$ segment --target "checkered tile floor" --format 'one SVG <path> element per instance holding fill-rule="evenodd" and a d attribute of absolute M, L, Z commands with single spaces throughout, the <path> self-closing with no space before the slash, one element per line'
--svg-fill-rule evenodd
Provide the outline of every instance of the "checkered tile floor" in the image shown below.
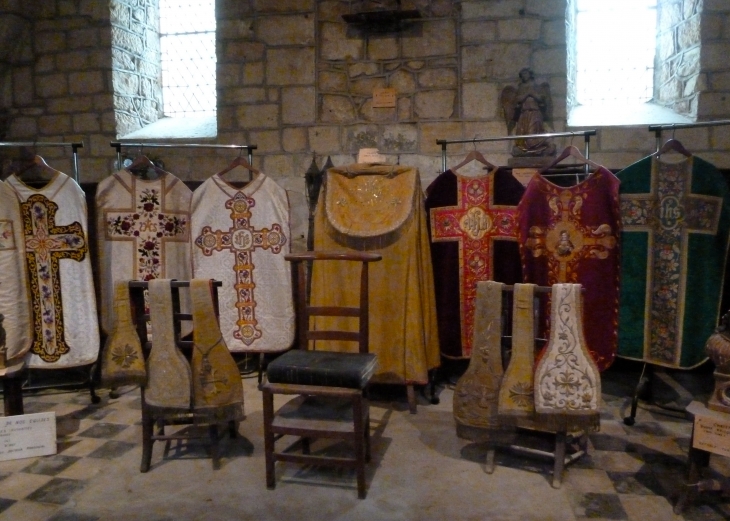
<path fill-rule="evenodd" d="M 673 516 L 672 507 L 686 471 L 686 456 L 692 427 L 682 414 L 641 402 L 634 427 L 625 425 L 623 419 L 628 413 L 632 394 L 639 376 L 640 365 L 620 360 L 615 366 L 603 374 L 603 399 L 601 433 L 591 434 L 588 454 L 566 468 L 563 487 L 555 492 L 568 500 L 574 519 L 601 519 L 643 521 L 675 519 L 696 521 L 730 520 L 730 498 L 706 492 L 679 516 Z M 84 492 L 106 469 L 121 461 L 130 466 L 137 466 L 141 441 L 139 390 L 130 389 L 114 400 L 103 390 L 101 404 L 91 404 L 87 391 L 31 393 L 25 395 L 25 412 L 56 411 L 59 453 L 52 456 L 0 462 L 0 519 L 52 521 L 93 521 L 106 519 L 83 502 Z M 394 421 L 392 414 L 398 414 L 425 432 L 438 412 L 443 420 L 433 435 L 443 437 L 443 443 L 461 443 L 461 458 L 477 466 L 484 462 L 485 446 L 456 439 L 455 430 L 447 430 L 452 397 L 451 385 L 440 385 L 441 405 L 431 406 L 422 398 L 417 416 L 408 415 L 402 395 L 388 396 L 389 390 L 373 392 L 373 415 L 383 421 Z M 691 399 L 705 400 L 712 387 L 712 368 L 705 367 L 694 371 L 659 373 L 654 377 L 652 388 L 654 402 L 679 406 Z M 544 475 L 549 482 L 552 463 L 500 450 L 497 454 L 497 471 L 487 479 L 504 479 L 506 467 L 526 473 Z M 262 401 L 254 380 L 246 379 L 244 383 L 248 411 Z M 387 445 L 378 441 L 379 436 L 393 436 L 386 425 L 380 425 L 374 439 L 374 452 L 387 451 Z M 729 475 L 730 467 L 724 458 L 713 457 L 711 473 Z M 413 486 L 427 488 L 438 476 L 412 476 Z M 183 519 L 170 504 L 170 510 L 163 519 Z M 378 481 L 382 468 L 374 471 L 372 481 Z M 261 445 L 261 438 L 252 439 L 252 445 Z M 263 458 L 247 464 L 263 465 Z M 267 494 L 261 484 L 258 494 Z M 308 490 L 310 494 L 319 490 L 315 487 Z M 535 504 L 535 512 L 539 513 L 540 505 Z M 412 519 L 426 519 L 421 514 Z M 262 446 L 254 449 L 261 454 Z"/>

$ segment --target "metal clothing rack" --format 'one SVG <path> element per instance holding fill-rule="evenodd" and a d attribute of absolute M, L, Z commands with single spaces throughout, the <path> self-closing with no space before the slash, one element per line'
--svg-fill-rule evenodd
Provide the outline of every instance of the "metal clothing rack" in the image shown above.
<path fill-rule="evenodd" d="M 236 149 L 241 151 L 246 148 L 249 163 L 252 164 L 253 158 L 253 150 L 257 149 L 257 145 L 218 144 L 208 144 L 186 143 L 174 144 L 176 143 L 157 143 L 127 142 L 111 141 L 110 146 L 116 149 L 117 155 L 117 168 L 122 169 L 122 164 L 121 147 L 134 147 L 142 149 L 147 148 L 184 148 L 219 149 Z"/>
<path fill-rule="evenodd" d="M 639 400 L 642 395 L 646 397 L 647 401 L 651 401 L 651 391 L 654 373 L 654 365 L 644 361 L 642 368 L 641 373 L 632 398 L 632 402 L 629 416 L 624 417 L 624 424 L 631 426 L 635 424 L 635 419 Z M 697 128 L 719 126 L 726 126 L 730 125 L 730 120 L 717 120 L 704 122 L 673 124 L 663 124 L 649 125 L 648 130 L 655 133 L 656 141 L 656 153 L 660 150 L 663 131 L 668 130 L 672 131 L 682 129 Z M 680 413 L 685 413 L 684 408 L 678 408 L 664 405 L 654 404 L 658 407 L 667 410 Z"/>
<path fill-rule="evenodd" d="M 562 132 L 538 134 L 503 136 L 499 137 L 449 140 L 438 139 L 437 144 L 441 145 L 442 155 L 442 172 L 445 172 L 447 168 L 446 163 L 447 160 L 446 151 L 448 144 L 479 143 L 484 142 L 507 141 L 524 139 L 528 139 L 560 137 L 571 137 L 584 136 L 585 149 L 584 156 L 589 160 L 590 146 L 590 136 L 597 135 L 597 130 L 593 129 L 590 130 Z"/>
<path fill-rule="evenodd" d="M 71 147 L 72 149 L 73 168 L 74 180 L 79 184 L 79 176 L 80 174 L 78 158 L 78 149 L 83 147 L 83 142 L 42 142 L 31 141 L 27 142 L 0 142 L 0 147 L 31 147 L 35 148 L 40 147 Z"/>
<path fill-rule="evenodd" d="M 664 130 L 673 130 L 702 127 L 723 126 L 730 125 L 730 120 L 718 120 L 714 121 L 680 124 L 667 124 L 649 125 L 648 130 L 655 133 L 656 141 L 656 150 L 659 151 L 661 146 L 661 135 Z"/>

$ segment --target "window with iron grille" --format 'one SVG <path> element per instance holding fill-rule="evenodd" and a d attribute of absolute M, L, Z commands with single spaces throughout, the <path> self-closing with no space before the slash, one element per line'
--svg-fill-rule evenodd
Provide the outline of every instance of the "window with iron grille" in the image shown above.
<path fill-rule="evenodd" d="M 215 37 L 216 33 L 215 0 L 182 1 L 178 0 L 159 0 L 160 40 L 162 79 L 163 115 L 167 117 L 176 117 L 192 115 L 214 115 L 216 111 L 216 68 Z"/>

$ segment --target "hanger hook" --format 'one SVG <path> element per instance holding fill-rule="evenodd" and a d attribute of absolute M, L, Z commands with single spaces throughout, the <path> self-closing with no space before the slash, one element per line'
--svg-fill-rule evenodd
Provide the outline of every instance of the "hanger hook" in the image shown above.
<path fill-rule="evenodd" d="M 676 125 L 677 124 L 672 124 L 672 139 L 675 139 Z"/>
<path fill-rule="evenodd" d="M 238 158 L 241 158 L 242 156 L 243 148 L 245 147 L 239 147 L 239 151 Z"/>
<path fill-rule="evenodd" d="M 476 142 L 477 136 L 476 133 L 472 141 L 473 145 L 474 151 L 476 151 Z"/>

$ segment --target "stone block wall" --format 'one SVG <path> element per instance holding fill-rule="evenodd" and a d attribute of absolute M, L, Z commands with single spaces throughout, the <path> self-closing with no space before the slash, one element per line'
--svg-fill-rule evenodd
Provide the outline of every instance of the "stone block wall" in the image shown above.
<path fill-rule="evenodd" d="M 515 84 L 520 68 L 532 67 L 538 81 L 550 82 L 554 105 L 552 126 L 557 132 L 566 129 L 566 0 L 402 0 L 403 9 L 420 9 L 423 19 L 398 33 L 365 34 L 345 24 L 340 15 L 358 8 L 360 2 L 339 0 L 217 0 L 218 136 L 207 143 L 256 143 L 254 164 L 287 188 L 299 220 L 306 212 L 303 177 L 314 155 L 320 167 L 329 154 L 337 166 L 353 161 L 360 146 L 377 146 L 391 160 L 419 167 L 426 185 L 440 170 L 441 158 L 436 139 L 466 139 L 501 136 L 508 132 L 499 107 L 499 94 L 506 85 Z M 152 118 L 158 94 L 141 79 L 154 76 L 143 64 L 141 49 L 127 55 L 112 44 L 112 31 L 120 30 L 124 16 L 150 16 L 151 0 L 115 0 L 111 3 L 88 0 L 0 1 L 0 36 L 4 44 L 0 57 L 0 130 L 6 114 L 5 140 L 84 141 L 80 154 L 81 181 L 99 181 L 115 169 L 114 150 L 108 145 L 119 133 L 114 97 L 126 92 L 146 113 L 129 111 L 131 124 Z M 680 7 L 681 20 L 700 20 L 699 73 L 675 69 L 676 89 L 700 92 L 690 99 L 701 119 L 730 119 L 730 4 L 725 0 L 662 0 Z M 611 168 L 621 168 L 653 151 L 655 137 L 643 127 L 603 127 L 592 143 L 592 158 Z M 233 158 L 230 152 L 203 152 L 196 150 L 149 149 L 144 152 L 163 160 L 167 169 L 186 180 L 201 180 L 226 167 Z M 720 166 L 730 168 L 730 128 L 717 127 L 676 132 L 687 148 Z M 371 101 L 373 87 L 395 87 L 398 100 L 396 109 L 375 109 Z M 495 164 L 507 164 L 511 144 L 499 141 L 477 147 Z M 68 150 L 39 150 L 52 166 L 71 172 Z M 697 31 L 688 30 L 676 52 L 692 53 Z M 471 145 L 449 147 L 449 165 L 458 162 Z M 137 80 L 123 80 L 120 71 L 136 71 Z M 232 171 L 232 181 L 246 176 Z M 559 140 L 559 148 L 570 140 Z"/>
<path fill-rule="evenodd" d="M 659 0 L 657 7 L 658 18 L 657 65 L 655 72 L 655 99 L 657 103 L 669 107 L 678 113 L 695 117 L 698 111 L 701 40 L 700 30 L 701 24 L 702 0 Z"/>
<path fill-rule="evenodd" d="M 118 135 L 125 135 L 158 120 L 163 113 L 160 58 L 160 41 L 158 33 L 159 19 L 159 0 L 110 0 L 112 54 L 112 81 L 114 92 L 115 114 Z"/>

